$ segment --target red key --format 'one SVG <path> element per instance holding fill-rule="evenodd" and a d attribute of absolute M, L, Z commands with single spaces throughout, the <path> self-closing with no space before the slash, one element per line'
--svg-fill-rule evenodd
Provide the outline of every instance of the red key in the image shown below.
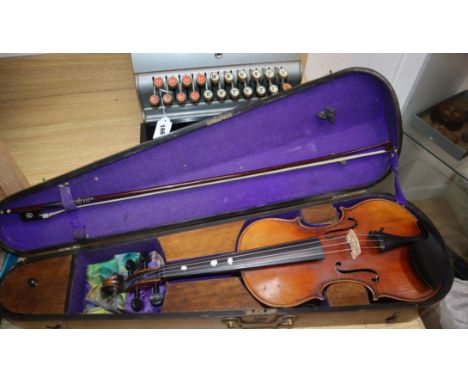
<path fill-rule="evenodd" d="M 150 105 L 154 107 L 154 106 L 158 106 L 160 102 L 160 97 L 157 95 L 152 95 L 149 97 L 149 101 Z"/>
<path fill-rule="evenodd" d="M 196 78 L 196 81 L 199 87 L 204 87 L 206 83 L 206 78 L 204 74 L 200 73 L 199 73 Z"/>
<path fill-rule="evenodd" d="M 291 89 L 292 87 L 293 86 L 289 83 L 282 83 L 282 85 L 281 86 L 283 91 L 286 91 Z"/>
<path fill-rule="evenodd" d="M 184 104 L 186 101 L 187 97 L 185 93 L 183 92 L 178 92 L 176 95 L 176 99 L 179 104 Z"/>
<path fill-rule="evenodd" d="M 174 88 L 176 87 L 178 83 L 178 79 L 174 76 L 170 76 L 172 77 L 169 77 L 167 81 L 168 85 L 170 88 Z"/>
<path fill-rule="evenodd" d="M 163 95 L 163 102 L 165 105 L 169 105 L 172 104 L 173 100 L 173 98 L 172 94 L 167 93 Z"/>
<path fill-rule="evenodd" d="M 187 75 L 184 75 L 182 79 L 182 82 L 185 87 L 191 87 L 192 84 L 192 80 L 191 76 Z"/>
<path fill-rule="evenodd" d="M 164 84 L 164 81 L 162 77 L 157 77 L 153 79 L 153 83 L 156 88 L 158 89 L 163 88 Z"/>
<path fill-rule="evenodd" d="M 189 96 L 192 103 L 196 103 L 199 102 L 200 98 L 200 93 L 198 91 L 194 90 L 195 91 L 190 92 L 190 94 Z"/>

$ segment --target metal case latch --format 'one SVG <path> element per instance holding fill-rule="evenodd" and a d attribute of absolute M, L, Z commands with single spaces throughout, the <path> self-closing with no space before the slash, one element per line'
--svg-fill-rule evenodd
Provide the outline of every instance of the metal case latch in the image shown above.
<path fill-rule="evenodd" d="M 260 315 L 256 314 L 251 315 L 242 316 L 234 317 L 226 317 L 222 319 L 223 324 L 225 324 L 228 328 L 232 329 L 237 328 L 255 329 L 266 328 L 290 328 L 294 327 L 296 319 L 295 315 L 264 314 Z"/>

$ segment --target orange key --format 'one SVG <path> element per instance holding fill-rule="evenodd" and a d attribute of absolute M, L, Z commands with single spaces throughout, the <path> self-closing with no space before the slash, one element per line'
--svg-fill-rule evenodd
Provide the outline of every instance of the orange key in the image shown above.
<path fill-rule="evenodd" d="M 173 98 L 172 94 L 168 93 L 165 93 L 163 96 L 163 102 L 165 105 L 169 105 L 172 104 L 173 100 Z"/>
<path fill-rule="evenodd" d="M 152 95 L 149 97 L 149 101 L 150 105 L 154 107 L 154 106 L 158 106 L 160 102 L 160 97 L 157 95 Z"/>
<path fill-rule="evenodd" d="M 169 87 L 173 89 L 174 88 L 176 87 L 178 83 L 178 79 L 174 76 L 172 76 L 168 78 L 167 82 Z"/>
<path fill-rule="evenodd" d="M 153 79 L 153 83 L 156 88 L 158 89 L 163 88 L 164 84 L 164 81 L 162 77 L 157 77 Z"/>
<path fill-rule="evenodd" d="M 192 79 L 190 75 L 184 75 L 182 78 L 182 83 L 184 86 L 184 87 L 188 88 L 192 86 Z"/>
<path fill-rule="evenodd" d="M 204 87 L 206 83 L 206 78 L 204 74 L 200 73 L 199 73 L 196 78 L 196 82 L 199 87 Z"/>

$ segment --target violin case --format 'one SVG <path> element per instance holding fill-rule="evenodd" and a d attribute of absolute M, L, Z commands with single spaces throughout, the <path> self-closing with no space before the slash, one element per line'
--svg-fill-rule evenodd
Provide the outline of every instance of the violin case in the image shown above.
<path fill-rule="evenodd" d="M 65 212 L 45 220 L 23 221 L 18 214 L 0 215 L 0 244 L 3 249 L 20 257 L 20 262 L 0 280 L 0 316 L 21 327 L 42 328 L 167 328 L 280 327 L 402 322 L 414 318 L 419 308 L 433 304 L 448 294 L 453 278 L 452 265 L 442 240 L 436 229 L 424 214 L 404 198 L 399 185 L 397 165 L 402 142 L 402 123 L 397 97 L 389 82 L 377 72 L 363 68 L 350 68 L 298 86 L 289 91 L 254 102 L 244 104 L 233 110 L 140 145 L 9 196 L 0 203 L 0 209 L 62 200 Z M 112 259 L 114 255 L 128 252 L 157 251 L 170 261 L 235 251 L 240 232 L 252 221 L 271 217 L 288 219 L 301 218 L 304 224 L 323 225 L 336 220 L 338 207 L 346 207 L 371 198 L 387 199 L 402 205 L 427 226 L 443 248 L 436 259 L 428 258 L 428 263 L 441 271 L 440 286 L 431 298 L 418 304 L 385 299 L 370 303 L 353 285 L 333 291 L 335 297 L 319 302 L 310 302 L 291 308 L 270 308 L 253 298 L 238 275 L 222 275 L 166 283 L 164 302 L 160 308 L 149 307 L 140 312 L 127 311 L 119 314 L 84 314 L 87 265 Z M 140 189 L 271 167 L 372 146 L 389 141 L 392 149 L 387 153 L 218 184 L 143 197 L 78 209 L 72 200 L 77 198 Z M 368 190 L 389 176 L 395 176 L 395 194 L 375 194 Z"/>

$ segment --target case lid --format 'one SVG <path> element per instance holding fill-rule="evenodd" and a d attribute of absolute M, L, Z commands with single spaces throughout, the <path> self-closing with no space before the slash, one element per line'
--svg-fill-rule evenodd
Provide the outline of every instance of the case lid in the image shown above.
<path fill-rule="evenodd" d="M 76 209 L 73 204 L 73 199 L 139 189 L 261 169 L 358 150 L 366 154 L 377 149 L 372 147 L 389 143 L 399 152 L 401 136 L 401 117 L 395 93 L 388 82 L 379 74 L 368 69 L 351 68 L 297 87 L 288 92 L 249 104 L 107 158 L 20 192 L 5 199 L 0 204 L 0 209 L 60 201 L 66 206 L 67 211 L 43 220 L 25 221 L 17 214 L 0 214 L 0 239 L 2 246 L 11 251 L 27 253 L 41 251 L 55 247 L 62 248 L 103 239 L 124 239 L 129 232 L 148 231 L 170 225 L 176 227 L 196 220 L 249 212 L 254 209 L 275 207 L 365 188 L 383 179 L 391 169 L 391 152 L 341 161 L 222 183 Z"/>

